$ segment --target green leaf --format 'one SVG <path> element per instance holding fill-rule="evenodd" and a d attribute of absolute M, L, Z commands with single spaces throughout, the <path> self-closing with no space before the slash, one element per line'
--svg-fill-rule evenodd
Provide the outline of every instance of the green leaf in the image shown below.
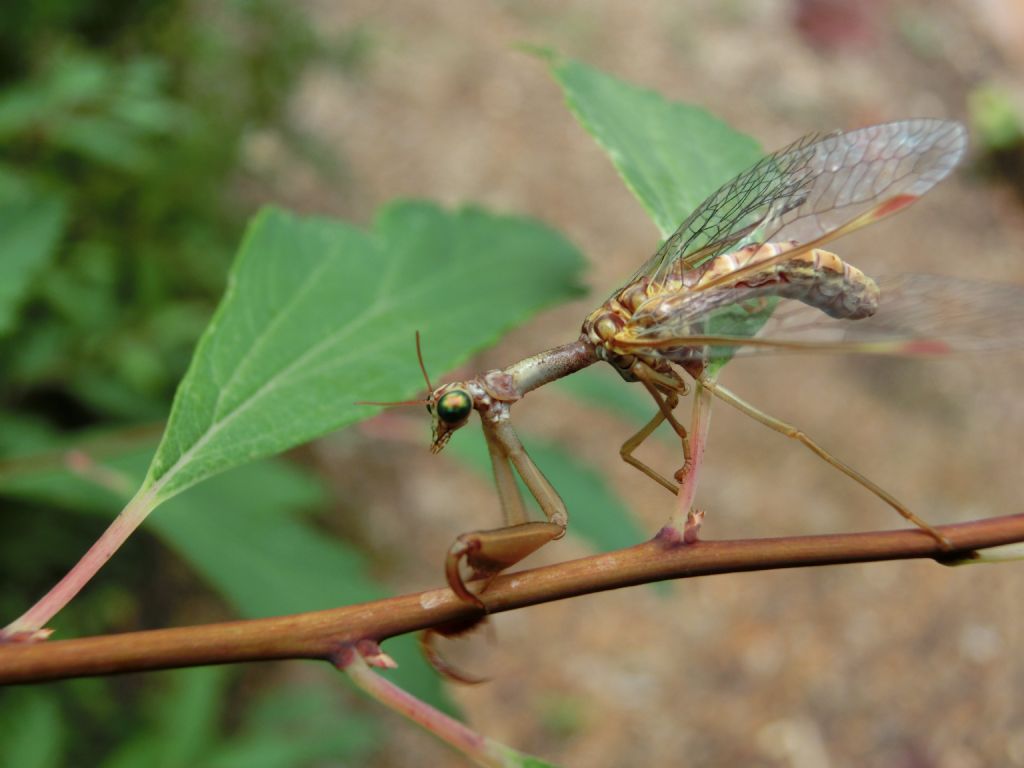
<path fill-rule="evenodd" d="M 339 700 L 338 691 L 327 684 L 318 685 L 312 680 L 302 680 L 300 684 L 277 687 L 260 698 L 246 713 L 242 731 L 234 738 L 219 746 L 204 764 L 204 768 L 283 768 L 340 764 L 339 761 L 365 757 L 380 741 L 379 729 L 371 718 L 350 711 L 345 702 Z"/>
<path fill-rule="evenodd" d="M 230 667 L 206 667 L 174 671 L 150 678 L 162 682 L 148 702 L 148 722 L 131 741 L 121 746 L 103 764 L 103 768 L 116 768 L 196 766 L 200 768 L 298 768 L 319 762 L 364 756 L 377 742 L 375 724 L 368 718 L 349 711 L 338 689 L 315 679 L 304 680 L 301 685 L 288 684 L 275 686 L 260 693 L 259 698 L 247 701 L 241 728 L 230 737 L 222 733 L 222 713 L 227 703 L 228 684 L 238 673 Z"/>
<path fill-rule="evenodd" d="M 326 497 L 317 480 L 280 462 L 264 462 L 238 469 L 199 486 L 170 502 L 149 523 L 165 542 L 178 552 L 247 618 L 257 618 L 334 607 L 381 596 L 368 577 L 362 556 L 344 542 L 335 540 L 305 524 L 295 512 L 326 505 Z M 328 578 L 313 578 L 314 573 Z"/>
<path fill-rule="evenodd" d="M 577 277 L 583 259 L 560 235 L 536 222 L 467 209 L 450 214 L 431 204 L 409 202 L 385 207 L 370 234 L 329 218 L 302 218 L 271 208 L 253 221 L 235 262 L 224 299 L 198 345 L 191 366 L 176 395 L 168 426 L 141 492 L 157 503 L 222 470 L 286 449 L 376 413 L 355 401 L 405 399 L 423 387 L 413 348 L 414 330 L 422 331 L 429 365 L 438 372 L 451 368 L 538 309 L 578 293 Z"/>
<path fill-rule="evenodd" d="M 700 107 L 664 99 L 660 94 L 621 81 L 578 62 L 547 54 L 552 74 L 563 89 L 568 105 L 580 122 L 606 152 L 627 185 L 648 212 L 664 237 L 670 235 L 702 201 L 715 192 L 719 187 L 757 161 L 763 154 L 756 140 L 738 132 Z M 707 333 L 754 335 L 769 317 L 775 306 L 774 302 L 757 312 L 732 307 L 711 315 Z M 711 351 L 710 375 L 715 376 L 734 354 L 734 348 L 719 348 Z"/>
<path fill-rule="evenodd" d="M 197 667 L 159 675 L 164 684 L 150 701 L 150 727 L 142 730 L 131 740 L 119 747 L 115 753 L 104 762 L 103 768 L 133 768 L 144 765 L 159 768 L 204 764 L 202 757 L 218 739 L 220 713 L 224 706 L 231 669 L 227 667 Z"/>
<path fill-rule="evenodd" d="M 778 297 L 770 296 L 763 299 L 755 299 L 724 307 L 716 311 L 708 318 L 706 326 L 708 334 L 715 335 L 743 337 L 752 337 L 758 332 L 774 311 L 780 301 Z M 718 373 L 734 355 L 738 348 L 731 346 L 718 346 L 708 350 L 710 362 L 706 371 L 710 378 L 716 377 Z"/>
<path fill-rule="evenodd" d="M 538 758 L 518 751 L 492 740 L 488 739 L 489 752 L 500 761 L 500 765 L 504 768 L 559 768 L 555 765 Z"/>
<path fill-rule="evenodd" d="M 220 713 L 226 696 L 231 670 L 223 667 L 203 667 L 179 671 L 176 675 L 176 688 L 171 696 L 161 696 L 158 700 L 158 710 L 162 734 L 160 756 L 160 764 L 168 766 L 193 764 L 194 758 L 202 754 L 217 738 Z"/>
<path fill-rule="evenodd" d="M 5 204 L 13 200 L 24 199 L 32 194 L 37 185 L 31 176 L 22 170 L 11 165 L 0 163 L 0 204 Z"/>
<path fill-rule="evenodd" d="M 657 408 L 653 400 L 644 389 L 625 381 L 609 366 L 593 366 L 583 371 L 554 382 L 553 387 L 591 405 L 605 409 L 634 425 L 634 429 L 638 429 L 653 417 Z M 678 445 L 678 439 L 672 431 L 672 440 Z M 653 434 L 658 435 L 667 434 L 662 429 Z"/>
<path fill-rule="evenodd" d="M 54 427 L 42 417 L 26 412 L 0 409 L 0 455 L 3 459 L 20 454 L 29 455 L 43 451 L 55 443 Z M 5 473 L 4 462 L 0 462 L 0 484 Z"/>
<path fill-rule="evenodd" d="M 64 730 L 57 698 L 43 689 L 5 689 L 0 700 L 0 764 L 22 768 L 58 768 L 62 763 Z"/>
<path fill-rule="evenodd" d="M 278 461 L 243 467 L 191 489 L 188 493 L 171 501 L 150 525 L 248 619 L 326 609 L 384 598 L 388 593 L 369 577 L 366 558 L 351 545 L 315 530 L 294 514 L 295 510 L 323 507 L 326 503 L 322 487 L 313 477 Z M 425 661 L 412 635 L 391 639 L 384 645 L 400 666 L 386 675 L 412 694 L 451 714 L 455 711 L 436 673 Z"/>
<path fill-rule="evenodd" d="M 669 101 L 656 92 L 626 83 L 576 61 L 548 55 L 552 74 L 563 90 L 569 107 L 582 125 L 607 153 L 627 185 L 648 212 L 663 236 L 673 233 L 690 212 L 721 185 L 759 159 L 762 153 L 756 141 L 738 132 L 705 110 L 685 103 Z"/>
<path fill-rule="evenodd" d="M 151 167 L 158 155 L 156 148 L 147 146 L 143 136 L 114 120 L 103 116 L 68 116 L 67 118 L 52 125 L 50 138 L 56 146 L 80 155 L 98 165 L 105 165 L 122 172 L 141 175 Z"/>
<path fill-rule="evenodd" d="M 33 282 L 54 255 L 63 231 L 66 217 L 66 207 L 62 199 L 53 195 L 45 196 L 41 195 L 0 203 L 0 337 L 14 330 L 18 310 L 27 296 Z"/>

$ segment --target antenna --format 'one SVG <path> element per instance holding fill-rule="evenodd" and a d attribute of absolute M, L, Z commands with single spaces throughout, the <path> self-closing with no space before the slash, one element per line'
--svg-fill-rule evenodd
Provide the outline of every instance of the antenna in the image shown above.
<path fill-rule="evenodd" d="M 394 406 L 421 405 L 429 401 L 430 394 L 434 389 L 427 374 L 422 354 L 420 336 L 418 329 L 415 334 L 417 357 L 421 371 L 428 387 L 428 397 L 423 399 L 408 400 L 402 401 L 357 401 L 353 404 L 360 405 L 385 406 L 387 407 Z"/>
<path fill-rule="evenodd" d="M 418 361 L 429 391 L 433 392 L 434 388 L 429 379 L 425 366 L 421 348 L 421 339 L 419 331 L 417 329 L 415 333 L 416 348 Z"/>

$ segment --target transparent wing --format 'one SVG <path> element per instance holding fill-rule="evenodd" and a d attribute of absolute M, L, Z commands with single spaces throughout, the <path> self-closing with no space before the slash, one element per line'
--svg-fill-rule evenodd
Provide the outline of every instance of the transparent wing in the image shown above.
<path fill-rule="evenodd" d="M 934 119 L 915 119 L 871 126 L 843 133 L 812 135 L 766 157 L 718 190 L 695 210 L 679 228 L 625 285 L 645 276 L 660 282 L 679 261 L 689 269 L 721 254 L 752 244 L 792 240 L 815 245 L 877 220 L 910 204 L 951 172 L 966 148 L 966 130 L 957 122 Z"/>
<path fill-rule="evenodd" d="M 681 306 L 680 311 L 651 328 L 629 328 L 628 339 L 615 340 L 627 347 L 652 351 L 676 362 L 697 359 L 718 359 L 734 355 L 786 351 L 822 351 L 909 356 L 1024 349 L 1024 285 L 977 281 L 924 274 L 910 274 L 879 279 L 880 299 L 875 315 L 861 320 L 832 319 L 818 309 L 795 300 L 754 298 L 757 288 L 719 288 L 707 292 L 701 305 Z M 777 300 L 778 306 L 754 337 L 743 335 L 744 316 L 753 316 Z"/>

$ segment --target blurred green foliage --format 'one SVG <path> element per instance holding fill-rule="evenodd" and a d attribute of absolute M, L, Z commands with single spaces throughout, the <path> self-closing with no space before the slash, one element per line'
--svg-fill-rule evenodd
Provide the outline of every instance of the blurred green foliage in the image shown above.
<path fill-rule="evenodd" d="M 357 74 L 371 43 L 362 29 L 325 41 L 287 0 L 215 3 L 48 0 L 5 4 L 0 35 L 0 454 L 10 478 L 27 474 L 12 458 L 62 444 L 61 435 L 114 426 L 165 418 L 171 397 L 220 293 L 245 221 L 260 201 L 255 190 L 264 182 L 245 162 L 253 137 L 269 134 L 320 173 L 339 173 L 321 149 L 292 123 L 287 108 L 300 76 L 314 62 Z M 359 759 L 370 748 L 368 723 L 346 710 L 354 699 L 331 679 L 332 697 L 305 684 L 288 695 L 268 689 L 250 704 L 252 678 L 241 670 L 191 670 L 183 673 L 81 681 L 0 693 L 0 764 L 25 766 L 116 765 L 298 766 Z M 7 621 L 25 609 L 78 558 L 119 507 L 110 497 L 74 488 L 62 496 L 60 482 L 52 481 L 50 498 L 4 490 L 0 607 Z M 143 533 L 59 619 L 60 636 L 181 623 L 181 607 L 210 601 L 175 557 Z M 299 530 L 292 513 L 301 499 L 282 503 L 279 526 Z M 83 516 L 99 503 L 107 517 Z M 152 450 L 155 433 L 141 440 Z"/>
<path fill-rule="evenodd" d="M 248 691 L 239 699 L 240 673 L 227 667 L 206 667 L 149 675 L 133 712 L 118 707 L 109 681 L 81 681 L 38 689 L 11 690 L 0 701 L 0 757 L 4 764 L 21 768 L 57 768 L 64 765 L 112 768 L 285 768 L 309 765 L 358 765 L 372 751 L 378 728 L 368 717 L 352 710 L 343 691 L 329 679 L 283 681 L 274 687 Z M 112 730 L 117 736 L 116 744 L 104 744 Z M 232 698 L 240 700 L 230 707 Z"/>
<path fill-rule="evenodd" d="M 1008 90 L 993 83 L 985 83 L 974 88 L 968 95 L 968 107 L 972 130 L 984 152 L 997 152 L 1018 147 L 1024 139 L 1024 111 L 1016 104 L 1012 95 Z"/>
<path fill-rule="evenodd" d="M 979 148 L 976 168 L 982 173 L 995 178 L 1008 185 L 1024 200 L 1024 108 L 1019 90 L 996 82 L 983 82 L 972 89 L 968 96 L 968 108 L 971 127 Z"/>
<path fill-rule="evenodd" d="M 301 136 L 289 119 L 286 106 L 301 73 L 314 61 L 356 64 L 367 50 L 363 33 L 329 44 L 318 39 L 304 18 L 284 0 L 208 4 L 177 2 L 101 2 L 73 1 L 7 4 L 0 35 L 0 218 L 14 206 L 44 203 L 68 212 L 52 239 L 60 240 L 17 301 L 21 323 L 1 323 L 0 408 L 28 411 L 64 426 L 80 426 L 112 419 L 161 418 L 220 290 L 243 223 L 257 202 L 247 190 L 260 182 L 243 164 L 250 139 L 268 130 L 309 156 L 310 136 Z M 4 271 L 19 246 L 6 238 L 2 242 Z"/>

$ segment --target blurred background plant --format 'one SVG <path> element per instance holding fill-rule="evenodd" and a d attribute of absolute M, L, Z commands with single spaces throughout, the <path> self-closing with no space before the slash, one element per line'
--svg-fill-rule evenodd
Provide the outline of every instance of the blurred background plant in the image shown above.
<path fill-rule="evenodd" d="M 334 43 L 321 39 L 290 3 L 263 0 L 201 7 L 185 2 L 16 4 L 8 10 L 0 37 L 0 196 L 8 216 L 26 232 L 24 248 L 36 249 L 33 283 L 21 297 L 20 323 L 5 324 L 3 395 L 6 410 L 39 415 L 47 423 L 64 427 L 165 417 L 167 401 L 190 356 L 192 346 L 223 286 L 226 270 L 245 220 L 257 201 L 245 193 L 263 181 L 242 163 L 248 140 L 270 129 L 316 170 L 336 176 L 340 170 L 312 136 L 301 135 L 289 119 L 288 104 L 299 77 L 312 63 L 329 61 L 353 73 L 368 49 L 360 32 Z M 24 214 L 15 213 L 27 199 L 34 203 Z"/>
<path fill-rule="evenodd" d="M 6 3 L 0 31 L 0 580 L 3 619 L 14 618 L 67 571 L 123 502 L 117 473 L 98 477 L 108 488 L 68 483 L 66 447 L 85 447 L 92 458 L 127 457 L 116 472 L 139 472 L 152 452 L 174 388 L 219 295 L 246 218 L 265 200 L 365 223 L 387 200 L 411 195 L 536 216 L 565 232 L 591 260 L 592 297 L 553 310 L 475 361 L 472 370 L 500 366 L 569 338 L 591 305 L 634 271 L 657 244 L 657 231 L 571 115 L 544 69 L 512 49 L 521 40 L 546 44 L 675 99 L 702 105 L 771 149 L 806 133 L 918 115 L 967 118 L 990 174 L 960 174 L 906 214 L 843 241 L 840 253 L 871 273 L 922 271 L 1024 282 L 1024 217 L 1000 151 L 1019 151 L 1019 83 L 1024 81 L 1024 16 L 1015 2 L 693 0 L 650 4 L 419 2 L 121 2 Z M 470 642 L 459 662 L 494 682 L 448 692 L 479 731 L 568 765 L 735 765 L 1024 765 L 1024 719 L 1019 694 L 1020 592 L 1006 569 L 937 569 L 922 563 L 717 578 L 602 595 L 498 617 L 498 643 Z M 457 532 L 495 524 L 497 502 L 467 429 L 440 458 L 428 455 L 425 416 L 393 414 L 300 451 L 297 462 L 268 462 L 207 482 L 161 509 L 55 622 L 63 637 L 304 610 L 440 582 L 440 555 Z M 444 748 L 350 695 L 333 674 L 310 664 L 287 664 L 77 681 L 0 693 L 0 763 L 25 766 L 410 764 L 456 763 Z M 730 366 L 728 384 L 767 410 L 796 423 L 936 523 L 1011 511 L 1019 501 L 1021 363 L 1010 356 L 973 364 L 824 359 L 746 360 Z M 574 535 L 539 554 L 543 563 L 648 535 L 665 520 L 665 495 L 618 460 L 617 445 L 649 417 L 649 407 L 610 372 L 595 368 L 520 405 L 517 418 L 533 455 L 571 502 Z M 699 499 L 709 537 L 779 535 L 898 525 L 891 513 L 773 434 L 718 409 Z M 422 695 L 451 709 L 451 703 L 412 653 L 404 663 Z M 677 445 L 651 443 L 644 453 L 656 466 L 671 466 Z"/>
<path fill-rule="evenodd" d="M 71 436 L 161 420 L 224 285 L 227 269 L 247 218 L 263 200 L 261 173 L 245 162 L 247 147 L 264 133 L 274 135 L 296 166 L 304 164 L 333 184 L 344 173 L 338 157 L 296 126 L 288 108 L 299 78 L 314 63 L 355 78 L 371 48 L 361 28 L 326 38 L 287 0 L 220 3 L 71 1 L 5 4 L 0 39 L 0 453 L 6 459 L 61 445 Z M 271 699 L 241 685 L 235 670 L 198 670 L 143 679 L 87 680 L 30 691 L 8 691 L 0 695 L 0 762 L 9 765 L 303 765 L 363 754 L 369 747 L 370 725 L 350 714 L 337 723 L 344 693 L 306 686 L 293 696 L 279 690 Z M 9 618 L 21 612 L 82 554 L 119 504 L 115 497 L 98 504 L 99 519 L 81 516 L 90 505 L 75 493 L 61 500 L 3 501 L 1 612 Z M 217 601 L 161 546 L 144 534 L 96 590 L 88 590 L 61 621 L 62 636 L 182 622 L 182 598 L 191 595 L 215 613 Z M 289 475 L 274 488 L 298 484 L 292 507 L 323 508 L 326 500 L 311 479 Z M 144 429 L 133 437 L 150 444 L 160 432 Z M 234 740 L 219 740 L 228 727 Z"/>
<path fill-rule="evenodd" d="M 968 96 L 969 115 L 981 153 L 979 167 L 988 175 L 1007 183 L 1024 200 L 1024 100 L 1024 85 L 1015 89 L 995 82 L 986 82 L 973 89 Z"/>

